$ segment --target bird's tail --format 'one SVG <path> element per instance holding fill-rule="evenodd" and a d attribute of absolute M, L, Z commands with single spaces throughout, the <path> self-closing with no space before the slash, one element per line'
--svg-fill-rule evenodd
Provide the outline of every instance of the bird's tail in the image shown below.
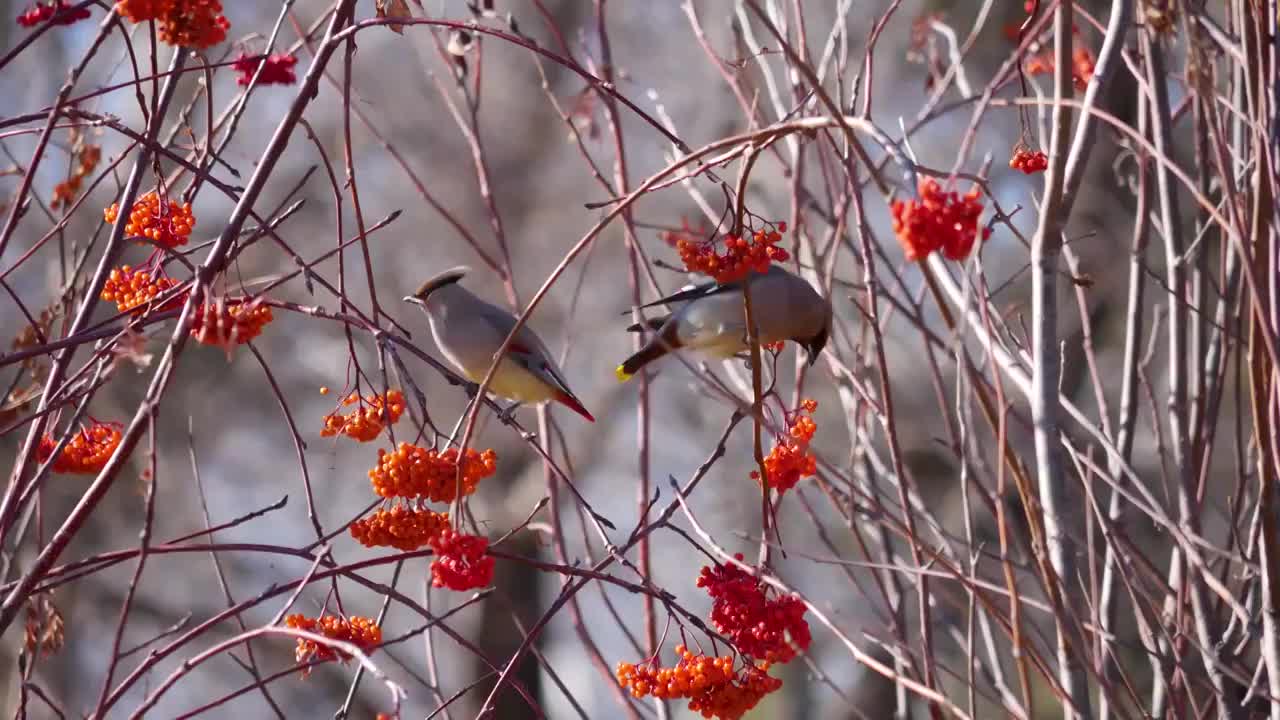
<path fill-rule="evenodd" d="M 595 419 L 585 408 L 577 398 L 568 392 L 560 391 L 555 395 L 554 400 L 580 415 L 589 421 L 594 423 Z"/>
<path fill-rule="evenodd" d="M 615 373 L 620 382 L 625 382 L 646 365 L 668 354 L 672 349 L 669 345 L 659 342 L 652 342 L 628 358 L 616 368 Z"/>

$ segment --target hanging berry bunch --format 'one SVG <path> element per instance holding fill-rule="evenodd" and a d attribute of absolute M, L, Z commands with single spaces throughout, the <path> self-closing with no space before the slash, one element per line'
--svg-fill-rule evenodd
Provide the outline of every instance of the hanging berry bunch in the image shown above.
<path fill-rule="evenodd" d="M 75 138 L 75 148 L 76 164 L 71 173 L 66 180 L 55 185 L 50 205 L 53 209 L 57 209 L 70 206 L 79 194 L 84 179 L 95 170 L 101 159 L 101 148 L 97 145 L 85 143 L 82 137 L 72 132 Z"/>
<path fill-rule="evenodd" d="M 816 424 L 811 416 L 818 404 L 813 399 L 804 399 L 797 410 L 786 415 L 787 434 L 778 438 L 776 444 L 764 461 L 770 488 L 780 494 L 792 488 L 803 478 L 813 476 L 817 470 L 816 457 L 809 452 L 809 445 L 816 430 Z M 755 481 L 760 482 L 759 471 L 752 471 L 750 475 Z"/>
<path fill-rule="evenodd" d="M 719 253 L 713 241 L 699 241 L 688 235 L 676 241 L 676 248 L 687 270 L 708 275 L 722 284 L 743 280 L 750 272 L 766 273 L 771 263 L 785 261 L 791 257 L 786 250 L 776 246 L 786 229 L 786 223 L 779 223 L 776 230 L 759 230 L 752 233 L 750 238 L 728 235 L 723 239 L 724 251 Z"/>
<path fill-rule="evenodd" d="M 54 0 L 47 2 L 38 2 L 18 16 L 17 23 L 22 27 L 31 28 L 47 22 L 53 25 L 66 26 L 90 17 L 90 12 L 87 7 L 79 8 L 75 7 L 76 3 L 65 0 Z"/>
<path fill-rule="evenodd" d="M 274 84 L 293 85 L 297 80 L 294 70 L 298 58 L 291 53 L 280 53 L 267 56 L 251 56 L 242 53 L 232 64 L 233 70 L 238 73 L 237 84 L 241 86 L 249 86 L 260 66 L 262 70 L 258 77 L 258 85 L 270 85 Z"/>
<path fill-rule="evenodd" d="M 924 261 L 931 252 L 940 251 L 949 259 L 959 261 L 968 257 L 979 234 L 979 218 L 983 210 L 978 188 L 974 188 L 962 196 L 955 192 L 946 192 L 932 177 L 921 181 L 919 188 L 920 199 L 894 200 L 891 206 L 894 232 L 903 248 L 906 259 L 910 261 Z M 989 229 L 982 228 L 981 237 L 985 240 L 990 234 Z"/>
<path fill-rule="evenodd" d="M 1043 152 L 1031 150 L 1020 144 L 1015 149 L 1009 163 L 1010 167 L 1029 175 L 1046 170 L 1048 166 L 1048 158 Z"/>
<path fill-rule="evenodd" d="M 140 23 L 154 20 L 158 22 L 160 39 L 169 45 L 194 49 L 206 49 L 224 41 L 231 23 L 222 15 L 222 4 L 217 0 L 118 0 L 115 7 L 119 15 L 135 23 Z"/>
<path fill-rule="evenodd" d="M 402 442 L 392 451 L 379 449 L 377 466 L 368 472 L 375 493 L 385 498 L 402 497 L 412 499 L 420 498 L 434 502 L 451 502 L 457 497 L 459 460 L 457 448 L 450 448 L 440 451 Z M 464 496 L 472 494 L 481 480 L 496 473 L 496 452 L 491 449 L 480 452 L 470 447 L 462 464 L 461 490 Z"/>
<path fill-rule="evenodd" d="M 389 547 L 408 552 L 422 548 L 451 527 L 448 513 L 439 513 L 424 509 L 415 509 L 395 504 L 391 509 L 380 509 L 370 516 L 353 522 L 350 527 L 350 534 L 365 547 Z"/>
<path fill-rule="evenodd" d="M 735 564 L 727 563 L 702 568 L 697 585 L 704 588 L 713 601 L 710 619 L 718 631 L 728 637 L 738 651 L 755 658 L 777 663 L 787 663 L 812 643 L 810 629 L 804 618 L 806 607 L 797 596 L 773 596 L 773 589 Z M 744 557 L 739 553 L 736 557 L 740 562 Z"/>
<path fill-rule="evenodd" d="M 465 591 L 487 586 L 492 580 L 495 562 L 493 557 L 487 555 L 488 539 L 480 536 L 462 534 L 448 528 L 432 538 L 430 544 L 436 555 L 431 565 L 433 585 L 457 591 Z"/>
<path fill-rule="evenodd" d="M 682 644 L 675 649 L 680 659 L 674 667 L 660 667 L 655 660 L 638 664 L 620 662 L 616 669 L 616 677 L 620 685 L 637 698 L 652 696 L 659 699 L 687 699 L 689 709 L 706 717 L 736 720 L 755 707 L 763 697 L 779 689 L 783 682 L 769 675 L 767 661 L 756 665 L 746 664 L 735 673 L 732 655 L 714 657 L 690 651 Z"/>
<path fill-rule="evenodd" d="M 405 399 L 400 390 L 390 390 L 384 395 L 372 394 L 362 398 L 356 393 L 349 394 L 342 402 L 343 406 L 361 405 L 349 413 L 343 414 L 335 412 L 324 416 L 321 437 L 330 437 L 342 434 L 361 442 L 366 442 L 376 439 L 387 424 L 394 424 L 399 420 L 405 408 Z"/>
<path fill-rule="evenodd" d="M 122 440 L 122 425 L 118 423 L 105 423 L 94 421 L 87 427 L 76 433 L 63 448 L 62 452 L 53 462 L 52 469 L 55 473 L 95 475 L 102 470 Z M 37 448 L 37 458 L 40 463 L 45 463 L 52 456 L 58 442 L 47 433 L 41 440 Z"/>
<path fill-rule="evenodd" d="M 123 313 L 132 311 L 136 314 L 141 314 L 145 305 L 168 290 L 181 284 L 176 280 L 159 276 L 157 272 L 125 265 L 112 270 L 104 284 L 100 297 L 103 301 L 116 303 L 118 310 Z M 175 306 L 181 302 L 181 298 L 177 297 L 167 304 L 165 309 Z"/>
<path fill-rule="evenodd" d="M 234 345 L 247 343 L 260 335 L 264 327 L 273 320 L 273 315 L 270 307 L 259 302 L 233 301 L 218 300 L 203 303 L 195 309 L 189 333 L 194 340 L 202 344 L 228 348 Z"/>
<path fill-rule="evenodd" d="M 157 192 L 153 191 L 147 193 L 132 206 L 124 232 L 129 236 L 146 238 L 160 247 L 171 249 L 185 245 L 196 222 L 189 203 L 180 204 L 172 200 L 164 201 Z M 104 217 L 107 223 L 115 223 L 119 213 L 119 203 L 114 203 L 104 211 Z"/>
<path fill-rule="evenodd" d="M 382 631 L 373 619 L 355 616 L 346 619 L 333 615 L 325 615 L 313 619 L 300 614 L 294 614 L 284 618 L 287 627 L 317 634 L 333 640 L 351 643 L 367 654 L 372 652 L 382 643 Z M 321 662 L 339 659 L 345 662 L 351 658 L 350 654 L 313 640 L 298 638 L 295 652 L 296 662 L 303 663 L 314 660 Z M 311 673 L 309 667 L 302 670 L 303 677 Z"/>

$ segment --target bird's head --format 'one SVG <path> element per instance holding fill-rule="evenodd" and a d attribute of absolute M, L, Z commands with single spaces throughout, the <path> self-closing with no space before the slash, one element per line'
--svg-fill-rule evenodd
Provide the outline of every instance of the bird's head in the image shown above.
<path fill-rule="evenodd" d="M 461 280 L 470 270 L 468 266 L 458 266 L 442 272 L 428 279 L 412 294 L 403 298 L 405 302 L 421 305 L 425 305 L 428 297 L 434 292 L 443 287 L 454 284 Z"/>
<path fill-rule="evenodd" d="M 797 341 L 806 351 L 807 364 L 812 367 L 829 340 L 832 321 L 832 310 L 829 301 L 826 305 L 826 312 L 820 329 L 812 335 L 806 338 L 798 338 Z"/>

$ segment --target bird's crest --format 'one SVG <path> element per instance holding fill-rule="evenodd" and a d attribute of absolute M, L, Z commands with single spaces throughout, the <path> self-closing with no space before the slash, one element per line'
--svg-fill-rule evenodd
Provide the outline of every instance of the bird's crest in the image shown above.
<path fill-rule="evenodd" d="M 440 288 L 457 282 L 470 272 L 470 268 L 466 266 L 458 266 L 442 272 L 428 279 L 413 293 L 412 297 L 424 301 L 431 293 Z"/>

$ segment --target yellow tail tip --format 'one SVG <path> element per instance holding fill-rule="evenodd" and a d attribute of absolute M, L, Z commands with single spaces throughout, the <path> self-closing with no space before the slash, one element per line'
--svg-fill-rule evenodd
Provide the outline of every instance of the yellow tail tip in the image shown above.
<path fill-rule="evenodd" d="M 626 382 L 634 376 L 625 370 L 624 365 L 618 365 L 615 370 L 615 374 L 619 382 Z"/>

